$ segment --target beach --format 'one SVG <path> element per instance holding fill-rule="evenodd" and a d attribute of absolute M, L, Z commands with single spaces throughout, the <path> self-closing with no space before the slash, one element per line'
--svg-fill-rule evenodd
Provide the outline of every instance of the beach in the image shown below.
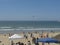
<path fill-rule="evenodd" d="M 60 45 L 60 0 L 0 0 L 0 45 Z"/>
<path fill-rule="evenodd" d="M 0 45 L 11 45 L 11 41 L 13 41 L 14 45 L 16 45 L 17 42 L 20 42 L 25 44 L 28 45 L 28 41 L 30 41 L 31 43 L 31 45 L 34 45 L 34 43 L 32 43 L 32 41 L 31 32 L 29 33 L 30 32 L 25 33 L 22 32 L 21 31 L 19 35 L 24 36 L 24 34 L 26 34 L 28 38 L 26 39 L 25 37 L 21 39 L 17 39 L 11 40 L 8 38 L 14 34 L 8 35 L 10 34 L 0 34 Z M 37 38 L 41 38 L 42 35 L 44 39 L 45 37 L 46 39 L 47 32 L 43 32 L 43 34 L 41 34 L 38 32 L 32 32 L 33 36 L 33 37 Z M 59 34 L 60 34 L 60 32 L 56 32 L 52 33 L 54 32 L 50 32 L 49 31 L 48 36 L 51 38 Z M 50 45 L 60 45 L 58 44 L 54 43 L 50 43 Z M 42 45 L 41 41 L 40 43 L 39 41 L 39 45 Z M 45 45 L 48 45 L 46 42 Z"/>
<path fill-rule="evenodd" d="M 0 21 L 0 45 L 14 45 L 12 44 L 16 45 L 20 45 L 18 44 L 23 43 L 24 45 L 28 45 L 28 44 L 33 45 L 37 44 L 35 42 L 36 39 L 41 38 L 45 38 L 49 37 L 50 38 L 54 37 L 59 34 L 60 34 L 60 22 L 56 21 Z M 54 45 L 52 44 L 56 45 L 60 45 L 55 43 L 50 43 L 50 45 Z M 42 45 L 42 42 L 39 42 L 39 45 Z M 45 45 L 48 45 L 48 43 L 45 43 Z M 9 37 L 14 37 L 10 39 Z M 22 35 L 23 38 L 21 38 Z M 16 36 L 16 37 L 15 38 L 15 36 Z M 58 38 L 58 40 L 59 40 L 59 39 Z"/>

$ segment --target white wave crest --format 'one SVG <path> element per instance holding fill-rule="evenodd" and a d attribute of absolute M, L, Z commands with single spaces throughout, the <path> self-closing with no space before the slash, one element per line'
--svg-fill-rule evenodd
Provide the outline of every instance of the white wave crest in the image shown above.
<path fill-rule="evenodd" d="M 15 29 L 0 29 L 0 31 L 10 31 Z"/>
<path fill-rule="evenodd" d="M 12 28 L 10 27 L 0 27 L 2 29 L 8 28 L 7 29 Z"/>
<path fill-rule="evenodd" d="M 28 27 L 20 27 L 17 29 L 15 30 L 60 30 L 60 28 L 40 28 Z"/>
<path fill-rule="evenodd" d="M 18 28 L 14 29 L 16 28 L 13 28 L 9 29 L 0 29 L 0 30 L 5 31 L 17 30 L 60 30 L 60 28 L 21 28 L 23 29 Z"/>

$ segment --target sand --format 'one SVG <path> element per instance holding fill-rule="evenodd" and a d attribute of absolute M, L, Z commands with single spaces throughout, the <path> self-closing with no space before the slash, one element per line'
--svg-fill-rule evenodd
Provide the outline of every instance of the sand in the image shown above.
<path fill-rule="evenodd" d="M 9 39 L 9 34 L 0 34 L 0 45 L 11 45 L 11 41 L 13 41 Z M 30 41 L 32 45 L 34 45 L 32 42 L 32 38 L 31 38 L 29 33 L 27 31 L 26 35 L 28 36 L 28 39 L 24 38 L 23 39 L 19 39 L 13 40 L 14 43 L 21 42 L 22 42 L 27 45 L 28 41 Z M 53 37 L 59 34 L 60 34 L 60 32 L 53 32 L 55 33 L 51 32 L 49 33 L 45 32 L 42 34 L 44 37 L 42 38 L 45 38 L 48 33 L 49 37 Z M 37 33 L 32 32 L 32 33 L 35 38 L 39 37 L 37 38 L 41 38 L 41 35 L 39 32 Z M 54 43 L 50 43 L 50 45 L 60 45 L 58 44 Z M 23 33 L 18 34 L 23 36 L 25 34 Z M 42 45 L 41 41 L 39 44 Z M 46 42 L 45 45 L 48 45 Z"/>

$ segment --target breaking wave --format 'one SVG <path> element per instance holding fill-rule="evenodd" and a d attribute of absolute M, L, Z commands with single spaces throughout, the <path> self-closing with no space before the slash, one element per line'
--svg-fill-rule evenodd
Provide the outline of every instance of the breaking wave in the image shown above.
<path fill-rule="evenodd" d="M 60 30 L 60 28 L 40 28 L 28 27 L 20 27 L 16 28 L 8 27 L 0 27 L 0 31 L 8 31 L 19 30 L 30 30 L 28 31 L 33 30 Z"/>

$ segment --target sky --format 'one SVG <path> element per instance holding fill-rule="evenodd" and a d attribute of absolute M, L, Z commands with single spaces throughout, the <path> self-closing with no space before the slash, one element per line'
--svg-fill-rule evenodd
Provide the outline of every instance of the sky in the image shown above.
<path fill-rule="evenodd" d="M 56 21 L 56 20 L 60 21 L 60 0 L 0 0 L 0 20 L 5 20 L 3 21 L 8 20 L 40 20 L 38 21 L 45 20 L 43 21 L 47 20 L 50 21 L 48 20 L 52 20 Z"/>

